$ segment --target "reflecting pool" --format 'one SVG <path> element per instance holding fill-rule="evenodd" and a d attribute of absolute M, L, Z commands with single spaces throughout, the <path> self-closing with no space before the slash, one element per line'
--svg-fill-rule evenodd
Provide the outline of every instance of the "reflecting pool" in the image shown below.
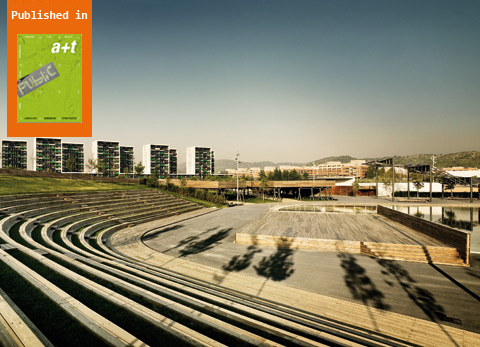
<path fill-rule="evenodd" d="M 480 208 L 458 207 L 423 206 L 394 206 L 394 209 L 414 216 L 460 229 L 469 231 L 472 233 L 471 238 L 471 252 L 480 252 Z"/>

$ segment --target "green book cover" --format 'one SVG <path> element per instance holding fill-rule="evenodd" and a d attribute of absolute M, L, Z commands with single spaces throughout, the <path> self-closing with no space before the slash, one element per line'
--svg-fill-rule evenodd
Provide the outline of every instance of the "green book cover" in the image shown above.
<path fill-rule="evenodd" d="M 82 82 L 82 65 L 81 34 L 17 34 L 17 123 L 80 123 L 82 119 L 82 96 L 81 92 Z"/>

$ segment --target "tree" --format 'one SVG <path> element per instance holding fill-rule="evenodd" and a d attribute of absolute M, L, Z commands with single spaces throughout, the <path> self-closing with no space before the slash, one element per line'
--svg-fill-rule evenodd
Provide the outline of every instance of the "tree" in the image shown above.
<path fill-rule="evenodd" d="M 273 172 L 273 180 L 277 181 L 281 181 L 283 178 L 282 171 L 277 167 L 276 167 Z"/>
<path fill-rule="evenodd" d="M 140 177 L 143 173 L 145 168 L 142 164 L 142 162 L 138 162 L 135 166 L 134 169 L 136 177 L 137 175 L 138 181 L 138 186 L 140 183 Z"/>
<path fill-rule="evenodd" d="M 98 173 L 102 173 L 104 169 L 103 164 L 103 162 L 99 159 L 90 158 L 87 162 L 86 166 L 88 170 L 89 170 L 91 175 L 91 179 L 93 180 L 93 171 L 95 171 Z"/>
<path fill-rule="evenodd" d="M 369 166 L 367 170 L 366 177 L 368 179 L 373 179 L 375 178 L 376 170 L 374 166 Z"/>
<path fill-rule="evenodd" d="M 185 195 L 185 190 L 187 183 L 187 179 L 186 177 L 182 177 L 180 181 L 180 184 L 182 188 L 182 195 Z"/>
<path fill-rule="evenodd" d="M 147 181 L 146 183 L 148 187 L 158 188 L 158 181 L 159 177 L 158 170 L 154 170 L 154 172 L 149 176 Z"/>
<path fill-rule="evenodd" d="M 416 178 L 418 179 L 416 179 L 412 182 L 414 186 L 417 191 L 417 199 L 419 196 L 419 190 L 424 187 L 424 182 L 420 179 Z"/>
<path fill-rule="evenodd" d="M 356 181 L 352 184 L 352 188 L 354 196 L 357 197 L 358 192 L 360 187 L 359 183 Z"/>
<path fill-rule="evenodd" d="M 91 158 L 87 160 L 86 166 L 87 168 L 90 172 L 91 178 L 93 181 L 93 172 L 95 169 L 97 165 L 97 161 L 95 159 Z"/>
<path fill-rule="evenodd" d="M 259 173 L 259 180 L 263 179 L 261 178 L 266 178 L 267 176 L 264 170 L 265 169 L 261 169 Z"/>
<path fill-rule="evenodd" d="M 453 193 L 455 186 L 455 182 L 453 181 L 448 181 L 445 185 L 445 187 L 448 191 L 449 189 L 451 193 L 451 197 L 453 200 Z"/>
<path fill-rule="evenodd" d="M 390 187 L 392 187 L 392 179 L 388 175 L 384 175 L 382 178 L 382 182 L 384 185 L 386 191 L 390 190 Z M 393 188 L 392 191 L 391 189 L 392 193 L 393 193 Z"/>
<path fill-rule="evenodd" d="M 170 174 L 166 174 L 165 179 L 166 187 L 168 191 L 170 188 L 171 181 L 171 177 Z"/>
<path fill-rule="evenodd" d="M 72 173 L 74 170 L 76 166 L 76 159 L 70 154 L 66 162 L 66 167 L 67 169 L 70 173 L 70 182 L 72 179 Z"/>
<path fill-rule="evenodd" d="M 268 185 L 268 181 L 267 177 L 263 177 L 260 181 L 260 183 L 259 187 L 262 191 L 262 199 L 265 200 L 265 189 Z"/>
<path fill-rule="evenodd" d="M 96 169 L 98 172 L 99 173 L 103 175 L 105 172 L 104 162 L 100 159 L 97 159 L 96 162 Z"/>
<path fill-rule="evenodd" d="M 130 166 L 126 166 L 123 171 L 124 174 L 126 178 L 128 178 L 131 172 L 130 168 L 128 167 Z"/>
<path fill-rule="evenodd" d="M 304 181 L 305 180 L 308 180 L 309 179 L 309 175 L 308 172 L 304 172 L 302 177 Z"/>

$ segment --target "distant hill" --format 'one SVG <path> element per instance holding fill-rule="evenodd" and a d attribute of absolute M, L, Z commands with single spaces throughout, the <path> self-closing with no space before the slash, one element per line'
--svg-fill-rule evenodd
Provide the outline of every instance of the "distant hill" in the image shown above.
<path fill-rule="evenodd" d="M 252 162 L 248 162 L 240 161 L 239 167 L 242 168 L 260 167 L 261 168 L 268 166 L 272 166 L 274 167 L 291 165 L 296 166 L 301 166 L 305 164 L 303 163 L 284 162 L 276 163 L 270 161 Z M 215 172 L 225 171 L 227 169 L 236 169 L 236 161 L 227 159 L 219 159 L 215 161 Z"/>
<path fill-rule="evenodd" d="M 316 165 L 323 164 L 332 161 L 337 161 L 343 163 L 347 163 L 351 161 L 351 160 L 355 160 L 358 159 L 348 155 L 343 155 L 341 156 L 335 156 L 327 157 L 320 159 L 318 159 L 314 161 Z M 312 166 L 312 162 L 311 162 L 304 164 L 307 166 Z"/>
<path fill-rule="evenodd" d="M 462 152 L 445 154 L 436 154 L 435 165 L 440 168 L 460 166 L 467 167 L 475 167 L 480 168 L 480 151 L 466 151 Z M 398 156 L 394 156 L 396 164 L 402 165 L 409 164 L 416 164 L 423 163 L 427 164 L 431 163 L 432 154 L 413 154 L 415 155 Z M 293 166 L 312 166 L 312 162 L 305 163 L 285 162 L 275 163 L 270 161 L 252 162 L 243 162 L 242 160 L 239 166 L 241 168 L 262 167 L 271 166 L 275 167 L 292 165 Z M 339 156 L 331 156 L 315 160 L 316 165 L 322 164 L 331 161 L 338 161 L 346 164 L 352 160 L 361 159 L 368 161 L 376 159 L 382 159 L 386 157 L 368 158 L 356 158 L 349 155 L 343 155 Z M 217 159 L 215 162 L 215 171 L 216 173 L 230 169 L 236 169 L 236 161 L 228 159 Z M 178 172 L 180 173 L 185 172 L 186 166 L 185 162 L 178 164 Z"/>
<path fill-rule="evenodd" d="M 460 166 L 461 167 L 475 167 L 480 168 L 480 151 L 466 151 L 464 152 L 441 154 L 435 154 L 435 166 L 440 168 Z M 428 164 L 432 163 L 432 154 L 413 154 L 415 155 L 398 156 L 394 156 L 395 163 L 399 165 L 414 164 Z M 324 163 L 328 161 L 339 161 L 343 163 L 349 162 L 351 160 L 355 160 L 356 158 L 346 155 L 333 157 L 328 157 L 316 160 L 316 164 Z M 378 157 L 376 158 L 359 158 L 367 161 L 386 158 L 384 157 Z"/>
<path fill-rule="evenodd" d="M 435 166 L 440 168 L 460 166 L 461 167 L 475 167 L 480 168 L 480 151 L 467 151 L 463 152 L 444 154 L 435 154 Z M 395 162 L 399 164 L 414 164 L 423 163 L 428 164 L 432 163 L 432 154 L 414 154 L 416 155 L 400 156 L 395 156 Z"/>

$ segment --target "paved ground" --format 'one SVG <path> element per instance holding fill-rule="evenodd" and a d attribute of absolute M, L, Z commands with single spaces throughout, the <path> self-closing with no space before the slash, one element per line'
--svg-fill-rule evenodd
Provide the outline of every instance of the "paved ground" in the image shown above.
<path fill-rule="evenodd" d="M 238 232 L 249 234 L 282 236 L 336 240 L 358 241 L 397 244 L 435 246 L 448 246 L 435 239 L 375 213 L 361 214 L 350 212 L 289 212 L 269 211 L 244 227 Z"/>
<path fill-rule="evenodd" d="M 148 247 L 180 260 L 184 259 L 218 269 L 219 275 L 214 276 L 219 284 L 231 273 L 239 273 L 249 276 L 253 279 L 279 283 L 335 298 L 346 300 L 427 320 L 439 322 L 458 328 L 480 332 L 480 255 L 472 256 L 472 268 L 462 268 L 371 259 L 365 256 L 344 253 L 283 250 L 272 248 L 259 248 L 233 244 L 234 233 L 268 212 L 268 205 L 258 204 L 224 209 L 162 228 L 154 228 L 143 240 Z M 461 325 L 453 323 L 454 318 L 461 319 Z M 372 198 L 357 198 L 372 202 Z M 263 290 L 260 286 L 257 295 Z"/>
<path fill-rule="evenodd" d="M 377 199 L 373 197 L 366 197 L 360 196 L 355 198 L 347 196 L 335 196 L 336 200 L 332 201 L 300 201 L 292 199 L 283 199 L 282 203 L 305 203 L 336 204 L 340 203 L 353 204 L 380 204 L 385 205 L 389 204 L 400 205 L 414 205 L 427 206 L 432 205 L 453 206 L 476 207 L 480 207 L 480 200 L 475 200 L 471 204 L 468 199 L 447 199 L 433 198 L 431 203 L 427 201 L 423 202 L 414 202 L 414 198 L 412 195 L 412 202 L 405 201 L 406 198 L 397 198 L 393 203 L 391 197 L 388 198 L 384 197 L 380 197 Z M 401 201 L 397 200 L 401 199 Z"/>

